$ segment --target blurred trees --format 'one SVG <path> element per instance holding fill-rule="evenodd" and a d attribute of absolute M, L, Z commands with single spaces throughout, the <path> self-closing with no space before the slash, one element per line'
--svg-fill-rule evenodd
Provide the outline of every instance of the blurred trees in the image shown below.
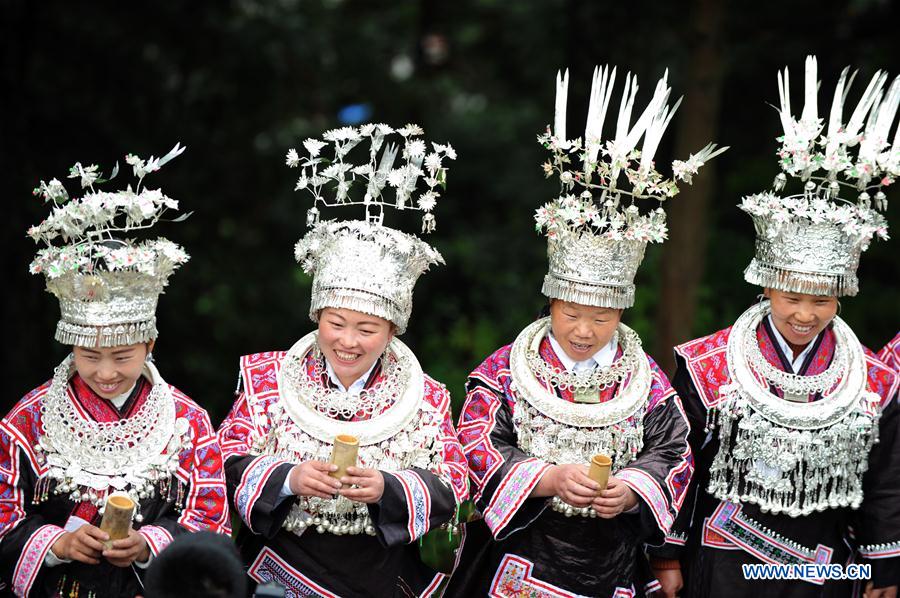
<path fill-rule="evenodd" d="M 800 70 L 806 53 L 818 53 L 823 88 L 829 91 L 844 64 L 856 65 L 866 80 L 877 67 L 897 72 L 898 40 L 888 26 L 898 18 L 896 3 L 868 0 L 753 4 L 726 2 L 708 34 L 699 34 L 694 23 L 708 23 L 713 4 L 634 2 L 626 4 L 555 0 L 539 2 L 467 1 L 236 0 L 214 3 L 174 1 L 138 8 L 128 3 L 3 0 L 0 39 L 3 87 L 0 132 L 5 170 L 4 266 L 5 410 L 26 391 L 47 379 L 67 350 L 51 340 L 59 308 L 39 278 L 26 273 L 35 248 L 23 232 L 47 213 L 29 192 L 40 178 L 61 177 L 76 160 L 108 167 L 129 152 L 158 155 L 180 140 L 189 150 L 149 180 L 196 213 L 186 222 L 154 231 L 184 245 L 194 258 L 174 278 L 160 303 L 157 359 L 164 376 L 210 409 L 217 423 L 231 404 L 239 354 L 287 348 L 313 326 L 307 317 L 310 282 L 293 261 L 292 246 L 304 233 L 307 198 L 293 192 L 294 176 L 283 164 L 286 150 L 359 113 L 377 122 L 422 124 L 429 139 L 451 142 L 460 156 L 450 167 L 448 191 L 436 209 L 438 229 L 428 240 L 443 253 L 448 265 L 425 274 L 417 286 L 412 319 L 406 339 L 431 375 L 447 383 L 458 402 L 466 374 L 494 349 L 510 341 L 544 304 L 539 290 L 546 265 L 544 238 L 534 232 L 532 213 L 559 188 L 540 173 L 543 151 L 534 139 L 553 116 L 553 78 L 558 68 L 571 68 L 570 130 L 584 126 L 592 66 L 609 62 L 638 74 L 643 102 L 667 66 L 674 95 L 693 92 L 701 66 L 697 51 L 713 35 L 720 98 L 703 109 L 688 95 L 657 158 L 661 164 L 701 146 L 678 140 L 716 131 L 715 140 L 733 149 L 716 160 L 717 176 L 698 180 L 711 198 L 693 217 L 688 193 L 675 199 L 687 214 L 673 213 L 672 242 L 650 249 L 638 277 L 637 304 L 625 316 L 655 354 L 663 356 L 671 344 L 730 324 L 758 292 L 741 279 L 754 247 L 751 221 L 734 206 L 742 195 L 767 188 L 774 176 L 777 128 L 775 70 L 786 64 Z M 844 314 L 864 342 L 880 347 L 900 326 L 896 241 L 874 244 L 861 263 L 861 296 L 844 302 Z M 694 276 L 698 290 L 679 301 L 678 284 Z M 680 275 L 661 277 L 664 260 L 680 262 Z M 389 215 L 387 224 L 415 228 L 415 220 Z M 702 218 L 701 233 L 674 224 Z M 669 331 L 657 345 L 656 327 Z M 895 205 L 891 225 L 900 225 Z"/>

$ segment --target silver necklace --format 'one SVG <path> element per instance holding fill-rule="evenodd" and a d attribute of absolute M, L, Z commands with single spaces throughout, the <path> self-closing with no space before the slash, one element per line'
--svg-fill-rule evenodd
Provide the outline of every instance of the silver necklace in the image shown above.
<path fill-rule="evenodd" d="M 634 368 L 635 363 L 641 353 L 641 344 L 639 336 L 630 329 L 622 334 L 616 332 L 613 341 L 621 345 L 623 352 L 620 358 L 607 367 L 596 367 L 588 370 L 576 371 L 569 371 L 553 366 L 542 359 L 537 350 L 529 350 L 527 357 L 528 365 L 537 376 L 559 389 L 570 390 L 577 393 L 586 392 L 598 393 L 617 384 L 621 383 Z"/>
<path fill-rule="evenodd" d="M 832 360 L 827 369 L 819 374 L 808 376 L 786 372 L 772 365 L 763 355 L 755 334 L 744 335 L 744 354 L 750 367 L 772 384 L 787 394 L 804 397 L 819 393 L 824 393 L 832 389 L 846 371 L 849 362 L 846 349 L 843 345 L 837 343 Z"/>
<path fill-rule="evenodd" d="M 726 349 L 727 365 L 731 382 L 719 388 L 720 402 L 709 413 L 711 427 L 717 428 L 720 446 L 710 468 L 709 493 L 721 500 L 757 504 L 764 511 L 796 517 L 831 508 L 858 507 L 863 499 L 862 478 L 868 466 L 868 455 L 878 436 L 879 396 L 867 389 L 867 368 L 862 348 L 852 331 L 839 317 L 834 319 L 835 342 L 846 351 L 847 361 L 835 386 L 820 400 L 810 403 L 792 402 L 770 392 L 767 381 L 759 379 L 751 361 L 754 357 L 746 352 L 748 337 L 756 341 L 756 331 L 760 321 L 770 310 L 766 302 L 749 308 L 733 325 Z"/>
<path fill-rule="evenodd" d="M 304 361 L 307 354 L 317 343 L 317 332 L 311 332 L 295 343 L 285 356 L 277 375 L 279 391 L 285 410 L 295 422 L 311 435 L 324 442 L 331 443 L 337 434 L 349 434 L 357 437 L 361 445 L 377 443 L 396 434 L 417 412 L 421 403 L 424 386 L 424 375 L 418 362 L 411 350 L 396 337 L 391 340 L 385 352 L 384 361 L 396 360 L 395 375 L 387 378 L 376 392 L 382 396 L 376 401 L 383 402 L 391 401 L 390 406 L 367 420 L 351 421 L 331 417 L 318 406 L 317 394 L 336 390 L 323 388 L 321 384 L 309 378 Z M 341 394 L 326 400 L 329 405 L 343 396 L 342 391 L 336 391 Z"/>
<path fill-rule="evenodd" d="M 646 403 L 651 383 L 650 365 L 646 355 L 642 354 L 635 358 L 629 376 L 623 383 L 614 399 L 603 403 L 574 403 L 560 399 L 553 390 L 548 388 L 531 367 L 528 358 L 529 353 L 537 350 L 537 346 L 549 330 L 550 318 L 543 318 L 527 326 L 514 341 L 510 354 L 510 371 L 516 394 L 525 400 L 542 414 L 558 422 L 577 427 L 603 427 L 618 423 L 632 416 Z M 621 338 L 625 338 L 634 332 L 620 322 L 618 330 Z"/>
<path fill-rule="evenodd" d="M 390 353 L 386 353 L 383 359 L 383 376 L 373 387 L 364 389 L 357 393 L 353 393 L 336 388 L 324 388 L 315 382 L 328 374 L 323 366 L 324 356 L 316 344 L 314 350 L 314 379 L 304 375 L 299 384 L 306 387 L 304 394 L 318 411 L 333 419 L 349 419 L 361 413 L 367 418 L 377 415 L 394 403 L 400 395 L 408 376 L 403 370 L 403 365 Z"/>
<path fill-rule="evenodd" d="M 314 331 L 301 339 L 287 352 L 278 374 L 279 397 L 262 417 L 260 428 L 267 431 L 264 436 L 254 437 L 253 451 L 297 462 L 315 459 L 328 461 L 336 434 L 349 434 L 357 437 L 360 445 L 358 458 L 359 466 L 393 472 L 415 467 L 437 472 L 442 471 L 443 443 L 440 439 L 441 413 L 424 399 L 424 375 L 414 354 L 399 339 L 393 338 L 383 357 L 385 363 L 396 363 L 386 376 L 389 382 L 379 391 L 398 398 L 386 410 L 364 420 L 346 421 L 330 418 L 318 408 L 317 394 L 334 390 L 323 388 L 319 374 L 311 378 L 304 365 L 304 358 L 316 344 L 317 335 Z M 374 534 L 367 506 L 340 496 L 335 499 L 303 497 L 295 502 L 282 525 L 286 530 L 299 535 L 310 527 L 320 533 L 341 535 Z M 449 487 L 451 481 L 443 474 L 438 474 Z"/>
<path fill-rule="evenodd" d="M 41 405 L 43 433 L 35 450 L 48 468 L 47 477 L 57 481 L 54 493 L 71 493 L 73 500 L 90 500 L 96 503 L 110 488 L 129 491 L 135 499 L 153 495 L 155 484 L 168 480 L 178 465 L 178 453 L 190 443 L 191 430 L 187 420 L 175 417 L 175 405 L 170 386 L 164 382 L 153 364 L 148 362 L 145 367 L 154 387 L 137 413 L 128 418 L 110 422 L 100 422 L 83 417 L 68 395 L 68 381 L 74 371 L 74 359 L 71 354 L 55 370 L 53 379 Z"/>
<path fill-rule="evenodd" d="M 614 472 L 634 460 L 643 447 L 643 418 L 649 397 L 651 377 L 649 362 L 645 354 L 639 352 L 640 342 L 635 332 L 623 324 L 619 325 L 618 336 L 623 342 L 623 356 L 615 363 L 629 366 L 622 377 L 623 382 L 615 398 L 604 403 L 584 404 L 572 403 L 558 397 L 541 382 L 541 374 L 532 369 L 529 354 L 537 356 L 537 347 L 549 329 L 549 317 L 529 325 L 521 332 L 513 344 L 510 356 L 510 368 L 513 380 L 513 392 L 522 400 L 517 402 L 513 415 L 513 423 L 517 436 L 519 448 L 529 455 L 554 464 L 575 463 L 587 463 L 593 454 L 601 453 L 611 455 Z M 555 496 L 551 501 L 551 508 L 568 516 L 597 517 L 592 508 L 574 508 Z"/>

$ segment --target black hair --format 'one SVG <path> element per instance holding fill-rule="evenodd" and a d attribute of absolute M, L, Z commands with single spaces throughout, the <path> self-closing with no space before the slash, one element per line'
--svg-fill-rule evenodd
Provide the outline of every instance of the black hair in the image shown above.
<path fill-rule="evenodd" d="M 177 538 L 153 560 L 146 574 L 144 584 L 144 597 L 151 598 L 244 598 L 246 594 L 246 578 L 238 551 L 229 537 L 205 531 L 183 535 Z"/>
<path fill-rule="evenodd" d="M 541 309 L 538 315 L 538 319 L 548 317 L 551 315 L 551 307 L 552 299 L 549 299 L 545 305 Z"/>

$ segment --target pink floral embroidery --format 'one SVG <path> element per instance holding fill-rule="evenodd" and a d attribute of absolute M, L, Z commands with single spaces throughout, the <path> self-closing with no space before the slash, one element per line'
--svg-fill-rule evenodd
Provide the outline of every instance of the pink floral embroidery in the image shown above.
<path fill-rule="evenodd" d="M 62 529 L 52 525 L 45 525 L 37 529 L 26 544 L 18 561 L 13 576 L 13 591 L 18 596 L 26 596 L 29 592 L 39 570 L 47 554 L 54 542 L 66 532 Z"/>
<path fill-rule="evenodd" d="M 527 459 L 514 465 L 500 483 L 494 494 L 493 498 L 484 513 L 484 520 L 495 536 L 506 527 L 512 517 L 528 497 L 550 465 L 535 459 Z"/>

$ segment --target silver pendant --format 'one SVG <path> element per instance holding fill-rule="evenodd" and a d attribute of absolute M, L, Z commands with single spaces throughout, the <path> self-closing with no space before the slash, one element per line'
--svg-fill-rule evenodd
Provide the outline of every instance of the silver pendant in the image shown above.
<path fill-rule="evenodd" d="M 591 404 L 600 402 L 599 392 L 599 388 L 594 387 L 586 390 L 577 390 L 574 394 L 574 400 L 578 403 L 587 403 Z"/>

